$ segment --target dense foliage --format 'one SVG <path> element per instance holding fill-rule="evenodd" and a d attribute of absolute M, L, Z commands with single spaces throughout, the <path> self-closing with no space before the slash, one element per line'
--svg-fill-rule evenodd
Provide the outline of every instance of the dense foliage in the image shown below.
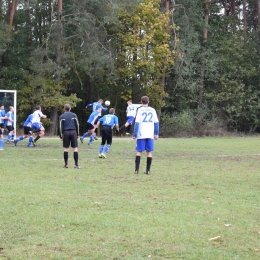
<path fill-rule="evenodd" d="M 184 132 L 189 135 L 217 134 L 226 131 L 259 132 L 260 104 L 260 0 L 254 0 L 142 0 L 55 0 L 1 0 L 0 8 L 0 89 L 18 90 L 18 127 L 35 105 L 40 104 L 51 120 L 45 122 L 50 132 L 54 134 L 57 117 L 65 102 L 70 102 L 79 116 L 83 132 L 86 118 L 91 111 L 85 109 L 85 105 L 100 98 L 109 99 L 115 108 L 121 124 L 125 121 L 126 100 L 131 99 L 137 104 L 141 95 L 146 94 L 150 96 L 152 106 L 156 108 L 161 118 L 162 132 L 166 135 L 180 134 Z"/>

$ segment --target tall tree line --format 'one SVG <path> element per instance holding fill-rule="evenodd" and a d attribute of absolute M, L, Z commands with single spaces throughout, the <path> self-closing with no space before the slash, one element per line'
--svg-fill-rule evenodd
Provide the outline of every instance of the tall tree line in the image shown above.
<path fill-rule="evenodd" d="M 150 95 L 152 105 L 156 107 L 163 122 L 186 111 L 194 116 L 197 126 L 201 127 L 214 118 L 229 130 L 234 131 L 255 132 L 259 130 L 260 107 L 259 103 L 260 95 L 260 0 L 124 0 L 46 0 L 0 0 L 0 89 L 14 89 L 18 91 L 18 126 L 35 105 L 41 104 L 51 119 L 45 122 L 51 134 L 55 133 L 56 120 L 65 102 L 70 102 L 80 117 L 83 132 L 85 120 L 90 112 L 85 109 L 85 105 L 100 98 L 109 99 L 115 108 L 122 123 L 125 119 L 126 100 L 131 99 L 135 102 L 139 102 L 140 95 Z"/>

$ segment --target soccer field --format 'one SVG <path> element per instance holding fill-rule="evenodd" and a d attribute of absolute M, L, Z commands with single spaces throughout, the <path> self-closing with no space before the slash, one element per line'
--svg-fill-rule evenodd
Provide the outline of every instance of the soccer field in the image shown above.
<path fill-rule="evenodd" d="M 98 159 L 100 140 L 94 142 L 92 146 L 79 143 L 79 164 L 83 169 L 74 169 L 72 149 L 69 153 L 69 169 L 64 169 L 62 142 L 58 138 L 52 139 L 42 137 L 34 148 L 26 147 L 27 140 L 19 142 L 17 148 L 12 144 L 5 145 L 4 151 L 0 151 L 1 172 L 0 193 L 0 259 L 134 259 L 260 259 L 260 174 L 260 139 L 256 137 L 204 138 L 176 139 L 160 139 L 155 142 L 155 150 L 150 175 L 145 175 L 146 155 L 141 156 L 140 174 L 134 175 L 135 143 L 131 138 L 115 138 L 106 159 Z"/>

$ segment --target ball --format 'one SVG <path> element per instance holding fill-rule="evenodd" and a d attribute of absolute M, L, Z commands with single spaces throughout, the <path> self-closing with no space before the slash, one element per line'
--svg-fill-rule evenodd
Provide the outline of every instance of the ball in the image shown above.
<path fill-rule="evenodd" d="M 105 105 L 108 106 L 110 105 L 110 101 L 106 100 L 108 101 L 105 101 Z"/>

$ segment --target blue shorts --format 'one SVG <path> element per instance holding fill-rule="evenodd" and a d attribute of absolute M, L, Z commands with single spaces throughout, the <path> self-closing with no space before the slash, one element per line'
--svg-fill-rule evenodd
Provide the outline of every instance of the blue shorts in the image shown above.
<path fill-rule="evenodd" d="M 37 122 L 33 123 L 32 124 L 33 131 L 36 131 L 34 132 L 40 131 L 41 127 L 42 129 L 42 124 Z"/>
<path fill-rule="evenodd" d="M 132 116 L 128 116 L 127 118 L 127 122 L 130 126 L 133 122 L 134 120 L 134 117 Z"/>
<path fill-rule="evenodd" d="M 154 151 L 154 139 L 150 139 L 146 138 L 148 139 L 137 139 L 136 144 L 136 151 L 141 152 L 145 151 L 149 152 Z"/>

